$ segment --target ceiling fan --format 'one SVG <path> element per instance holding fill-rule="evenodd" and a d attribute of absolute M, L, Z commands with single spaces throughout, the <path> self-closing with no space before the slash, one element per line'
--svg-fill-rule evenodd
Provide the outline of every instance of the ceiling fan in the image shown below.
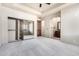
<path fill-rule="evenodd" d="M 50 5 L 52 3 L 46 3 L 44 4 Z M 39 7 L 42 7 L 42 4 L 40 3 Z"/>

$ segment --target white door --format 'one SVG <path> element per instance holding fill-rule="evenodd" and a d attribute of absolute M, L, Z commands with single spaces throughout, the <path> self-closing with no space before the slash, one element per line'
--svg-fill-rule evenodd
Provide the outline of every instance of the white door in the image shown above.
<path fill-rule="evenodd" d="M 16 40 L 16 20 L 9 19 L 8 22 L 8 42 L 11 42 Z"/>

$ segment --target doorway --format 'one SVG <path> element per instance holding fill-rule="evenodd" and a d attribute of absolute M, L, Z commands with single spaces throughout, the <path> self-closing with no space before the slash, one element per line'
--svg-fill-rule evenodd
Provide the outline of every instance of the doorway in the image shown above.
<path fill-rule="evenodd" d="M 8 42 L 13 42 L 18 40 L 22 40 L 32 38 L 34 37 L 34 21 L 32 21 L 21 19 L 16 18 L 12 17 L 8 17 Z"/>
<path fill-rule="evenodd" d="M 37 21 L 37 36 L 41 36 L 41 21 Z"/>
<path fill-rule="evenodd" d="M 13 19 L 9 18 L 8 19 L 8 42 L 12 42 L 17 40 L 17 24 L 16 26 L 17 21 Z"/>
<path fill-rule="evenodd" d="M 60 21 L 60 17 L 55 17 L 53 20 L 53 37 L 56 39 L 60 39 L 60 33 L 61 29 L 60 26 L 61 22 Z"/>
<path fill-rule="evenodd" d="M 20 27 L 20 19 L 12 17 L 8 17 L 8 42 L 12 42 L 16 41 L 20 39 L 19 37 L 20 29 L 19 31 Z"/>
<path fill-rule="evenodd" d="M 28 39 L 33 38 L 34 34 L 34 21 L 24 20 L 20 20 L 20 39 L 25 40 L 23 39 Z"/>

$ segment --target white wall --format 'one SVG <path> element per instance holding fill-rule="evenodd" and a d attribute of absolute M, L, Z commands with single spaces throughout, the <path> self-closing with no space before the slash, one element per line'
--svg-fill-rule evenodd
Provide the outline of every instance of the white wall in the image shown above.
<path fill-rule="evenodd" d="M 36 26 L 37 27 L 36 23 L 37 24 L 36 20 L 37 22 L 37 17 L 34 15 L 33 15 L 19 11 L 8 8 L 1 6 L 0 7 L 0 42 L 1 44 L 9 42 L 8 41 L 8 16 L 22 19 L 29 20 L 33 20 L 34 22 L 34 26 L 35 24 L 34 28 L 35 26 L 34 32 L 34 36 L 37 37 L 37 31 L 35 30 L 37 30 Z"/>
<path fill-rule="evenodd" d="M 31 33 L 32 35 L 34 31 L 33 26 L 34 28 L 33 23 L 30 23 L 29 26 L 29 30 Z"/>
<path fill-rule="evenodd" d="M 44 19 L 42 22 L 42 36 L 47 37 L 51 37 L 51 33 L 54 33 L 50 31 L 52 30 L 53 32 L 53 29 L 51 29 L 52 21 L 52 19 Z"/>
<path fill-rule="evenodd" d="M 62 41 L 70 43 L 79 45 L 79 4 L 74 4 L 72 5 L 67 7 L 61 10 L 61 39 Z"/>
<path fill-rule="evenodd" d="M 0 33 L 2 33 L 1 28 L 1 24 L 2 24 L 0 20 Z M 2 36 L 0 34 L 0 46 L 1 44 L 1 38 Z M 1 8 L 1 3 L 0 6 Z M 0 18 L 1 20 L 1 15 Z"/>

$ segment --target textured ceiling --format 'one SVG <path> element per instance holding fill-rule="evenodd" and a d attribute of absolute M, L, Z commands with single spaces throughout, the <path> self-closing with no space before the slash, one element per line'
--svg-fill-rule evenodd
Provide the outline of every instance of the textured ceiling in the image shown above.
<path fill-rule="evenodd" d="M 52 3 L 49 5 L 48 5 L 45 3 L 41 3 L 42 5 L 42 7 L 39 7 L 40 3 L 2 3 L 2 7 L 3 6 L 13 9 L 20 11 L 21 11 L 25 12 L 30 13 L 39 17 L 45 17 L 52 14 L 57 12 L 61 10 L 61 8 L 63 8 L 71 4 L 61 3 Z"/>
<path fill-rule="evenodd" d="M 21 5 L 26 6 L 27 6 L 36 10 L 41 12 L 45 12 L 53 8 L 59 7 L 60 6 L 64 4 L 65 3 L 51 3 L 50 5 L 44 4 L 46 3 L 41 3 L 42 5 L 42 7 L 39 7 L 40 3 L 21 3 Z"/>

